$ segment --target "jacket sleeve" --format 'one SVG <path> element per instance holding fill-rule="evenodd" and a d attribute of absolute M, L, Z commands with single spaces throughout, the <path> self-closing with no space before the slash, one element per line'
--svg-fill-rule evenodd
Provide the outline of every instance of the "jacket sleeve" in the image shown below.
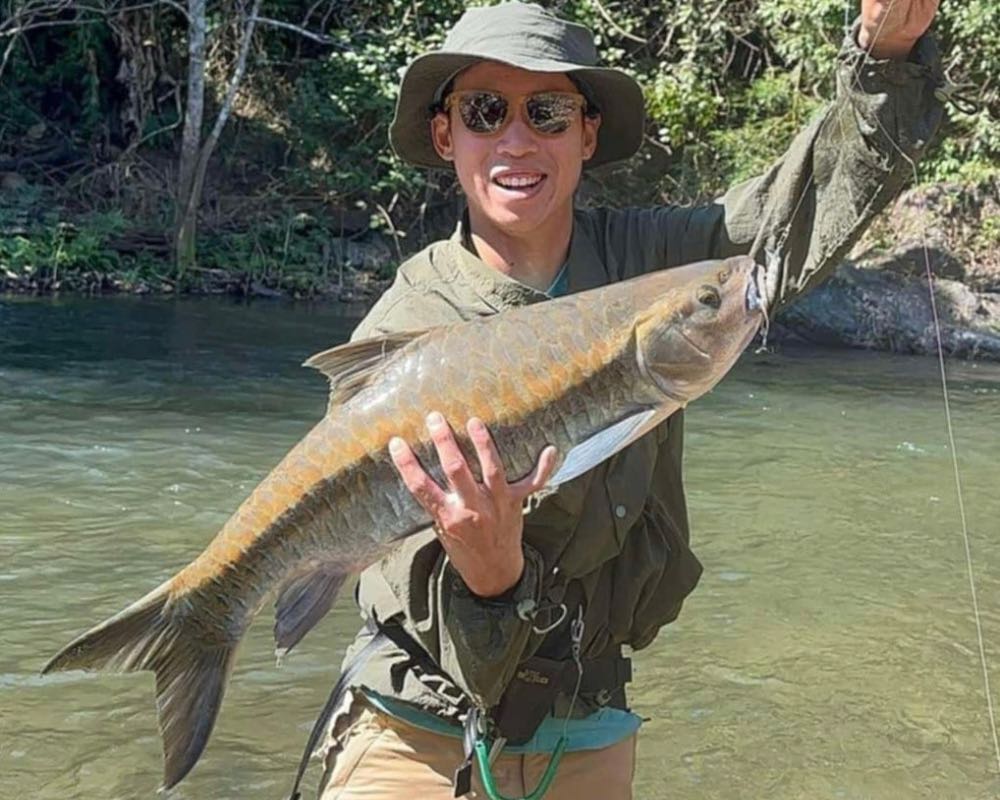
<path fill-rule="evenodd" d="M 471 592 L 447 558 L 432 528 L 407 537 L 391 554 L 362 573 L 359 592 L 362 609 L 381 620 L 396 617 L 412 639 L 416 640 L 440 669 L 466 694 L 482 707 L 495 706 L 511 679 L 532 634 L 531 624 L 518 616 L 518 603 L 528 600 L 538 602 L 545 569 L 540 555 L 525 543 L 525 568 L 518 583 L 501 598 L 484 600 Z M 404 286 L 404 277 L 384 295 L 352 335 L 356 339 L 456 322 L 461 318 L 447 296 Z"/>
<path fill-rule="evenodd" d="M 942 120 L 942 105 L 934 92 L 944 84 L 935 40 L 927 34 L 919 40 L 907 61 L 867 59 L 851 33 L 841 50 L 837 72 L 837 96 L 793 141 L 784 155 L 761 175 L 736 186 L 712 204 L 687 208 L 673 206 L 639 210 L 623 215 L 608 214 L 603 233 L 610 250 L 622 252 L 623 242 L 644 242 L 642 251 L 619 263 L 617 278 L 626 278 L 638 273 L 707 259 L 751 252 L 766 266 L 770 305 L 781 305 L 827 276 L 876 216 L 913 175 L 913 164 L 920 158 Z"/>

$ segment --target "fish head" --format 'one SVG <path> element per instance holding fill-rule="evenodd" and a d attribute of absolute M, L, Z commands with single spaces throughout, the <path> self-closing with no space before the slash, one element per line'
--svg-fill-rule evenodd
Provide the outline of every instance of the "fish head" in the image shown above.
<path fill-rule="evenodd" d="M 636 350 L 641 370 L 656 387 L 670 398 L 684 404 L 710 390 L 728 371 L 753 337 L 766 313 L 760 287 L 764 279 L 760 268 L 751 258 L 742 256 L 722 260 L 706 261 L 663 271 L 664 281 L 662 289 L 648 304 L 635 325 Z"/>

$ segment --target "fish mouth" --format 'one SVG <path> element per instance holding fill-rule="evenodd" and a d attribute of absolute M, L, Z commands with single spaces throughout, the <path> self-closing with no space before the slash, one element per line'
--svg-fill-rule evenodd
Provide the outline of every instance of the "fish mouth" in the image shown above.
<path fill-rule="evenodd" d="M 706 361 L 711 361 L 711 355 L 695 343 L 690 336 L 685 333 L 681 328 L 677 328 L 676 331 L 685 342 L 697 353 L 699 357 Z"/>
<path fill-rule="evenodd" d="M 748 312 L 755 312 L 763 310 L 763 303 L 759 288 L 757 285 L 757 276 L 755 271 L 747 282 L 747 286 L 745 294 L 745 307 Z"/>

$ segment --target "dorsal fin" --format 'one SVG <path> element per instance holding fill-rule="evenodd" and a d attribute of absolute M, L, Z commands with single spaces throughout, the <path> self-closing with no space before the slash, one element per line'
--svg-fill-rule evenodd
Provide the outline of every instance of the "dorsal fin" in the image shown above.
<path fill-rule="evenodd" d="M 428 331 L 414 331 L 388 334 L 345 344 L 315 354 L 304 362 L 304 366 L 316 368 L 330 379 L 330 407 L 343 403 L 363 388 L 392 353 L 424 335 Z"/>

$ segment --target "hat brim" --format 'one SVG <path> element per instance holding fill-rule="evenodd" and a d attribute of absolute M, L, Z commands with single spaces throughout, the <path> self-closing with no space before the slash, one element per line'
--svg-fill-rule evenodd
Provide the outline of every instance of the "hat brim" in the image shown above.
<path fill-rule="evenodd" d="M 516 62 L 470 52 L 454 53 L 438 51 L 417 57 L 405 71 L 389 133 L 390 145 L 400 158 L 414 165 L 435 168 L 450 168 L 450 163 L 439 157 L 431 140 L 429 120 L 436 93 L 442 84 L 464 68 L 484 60 L 493 61 L 531 71 L 569 74 L 582 79 L 591 98 L 601 112 L 601 125 L 596 149 L 592 157 L 583 164 L 586 169 L 631 157 L 641 146 L 645 119 L 644 100 L 639 85 L 630 75 L 612 68 L 586 67 L 559 61 L 520 58 Z"/>

